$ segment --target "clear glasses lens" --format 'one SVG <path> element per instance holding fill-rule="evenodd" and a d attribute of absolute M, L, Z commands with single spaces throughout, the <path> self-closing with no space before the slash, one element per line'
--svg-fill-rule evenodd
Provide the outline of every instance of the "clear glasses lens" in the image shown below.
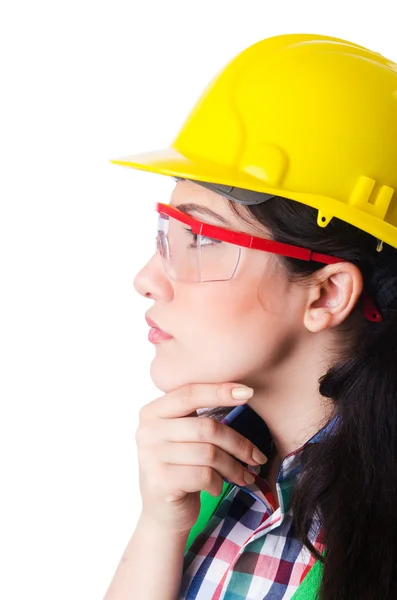
<path fill-rule="evenodd" d="M 239 263 L 241 250 L 239 246 L 207 237 L 194 234 L 189 226 L 167 215 L 159 214 L 158 221 L 158 235 L 156 244 L 160 251 L 167 274 L 174 281 L 197 282 L 230 280 L 233 276 Z"/>

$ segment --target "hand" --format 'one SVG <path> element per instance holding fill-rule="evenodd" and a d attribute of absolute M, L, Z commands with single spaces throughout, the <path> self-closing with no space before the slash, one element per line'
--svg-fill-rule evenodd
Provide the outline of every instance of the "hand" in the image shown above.
<path fill-rule="evenodd" d="M 200 491 L 205 490 L 214 496 L 220 495 L 225 478 L 240 485 L 247 485 L 244 474 L 248 474 L 251 478 L 248 483 L 253 483 L 253 477 L 236 459 L 255 466 L 265 463 L 267 459 L 263 454 L 259 462 L 253 459 L 253 450 L 262 455 L 252 442 L 228 426 L 208 417 L 198 417 L 196 409 L 244 404 L 249 399 L 235 400 L 231 391 L 237 387 L 250 390 L 241 384 L 231 383 L 216 384 L 190 384 L 169 392 L 146 405 L 140 411 L 138 428 L 135 437 L 138 449 L 140 491 L 142 498 L 142 514 L 148 519 L 175 534 L 188 533 L 197 519 L 200 508 Z"/>

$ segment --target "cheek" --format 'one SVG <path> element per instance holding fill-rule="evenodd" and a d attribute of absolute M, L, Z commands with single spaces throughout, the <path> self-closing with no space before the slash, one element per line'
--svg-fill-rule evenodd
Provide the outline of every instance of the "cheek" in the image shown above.
<path fill-rule="evenodd" d="M 283 299 L 283 283 L 273 278 L 266 280 L 250 275 L 244 283 L 241 279 L 225 282 L 202 284 L 176 289 L 173 301 L 175 313 L 179 317 L 174 321 L 178 325 L 174 340 L 156 347 L 156 356 L 151 367 L 151 376 L 156 386 L 166 392 L 191 382 L 201 382 L 214 383 L 223 381 L 240 382 L 260 376 L 282 360 L 292 347 L 293 341 L 286 317 L 288 310 Z"/>
<path fill-rule="evenodd" d="M 195 316 L 194 320 L 199 328 L 207 327 L 210 323 L 214 332 L 218 331 L 224 335 L 229 331 L 235 331 L 243 335 L 246 328 L 252 335 L 252 329 L 262 325 L 267 328 L 273 324 L 275 328 L 280 326 L 280 322 L 285 322 L 285 316 L 288 312 L 288 301 L 291 297 L 290 284 L 279 275 L 271 271 L 266 273 L 262 263 L 258 266 L 254 263 L 239 276 L 229 281 L 216 283 L 201 284 L 200 294 L 192 295 L 186 298 L 185 306 L 191 307 L 191 314 Z"/>
<path fill-rule="evenodd" d="M 263 364 L 273 360 L 273 355 L 278 353 L 278 347 L 283 344 L 283 339 L 286 334 L 286 321 L 284 317 L 284 307 L 276 301 L 277 291 L 274 286 L 264 299 L 260 299 L 257 293 L 259 282 L 251 280 L 244 286 L 234 285 L 233 281 L 209 285 L 207 290 L 203 289 L 200 295 L 186 299 L 186 306 L 189 306 L 189 313 L 194 316 L 189 322 L 189 327 L 181 337 L 180 342 L 185 352 L 186 360 L 190 361 L 194 358 L 196 364 L 210 369 L 213 374 L 244 372 L 248 370 L 260 368 Z"/>
<path fill-rule="evenodd" d="M 237 284 L 232 280 L 225 282 L 214 282 L 200 284 L 200 293 L 193 294 L 184 298 L 184 306 L 189 307 L 188 311 L 192 315 L 191 324 L 195 331 L 210 331 L 214 335 L 225 335 L 229 332 L 233 331 L 242 333 L 247 323 L 253 318 L 267 318 L 256 293 L 257 283 L 251 282 L 246 285 Z"/>

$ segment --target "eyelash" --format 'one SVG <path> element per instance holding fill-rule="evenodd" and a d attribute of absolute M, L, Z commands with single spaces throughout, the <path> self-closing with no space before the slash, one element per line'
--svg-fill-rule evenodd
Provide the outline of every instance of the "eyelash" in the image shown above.
<path fill-rule="evenodd" d="M 206 236 L 201 236 L 204 240 L 208 240 L 216 244 L 219 244 L 223 242 L 221 240 L 217 240 Z M 197 236 L 198 234 L 193 233 L 190 228 L 185 228 L 185 230 L 195 238 L 195 242 L 197 243 Z M 191 246 L 193 248 L 197 246 L 190 245 L 190 248 Z"/>

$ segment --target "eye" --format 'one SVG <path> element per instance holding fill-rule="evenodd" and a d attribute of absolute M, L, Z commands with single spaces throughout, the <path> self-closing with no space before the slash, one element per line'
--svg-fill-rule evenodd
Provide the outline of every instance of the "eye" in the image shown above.
<path fill-rule="evenodd" d="M 201 236 L 201 246 L 209 246 L 219 244 L 223 243 L 221 242 L 223 241 L 212 238 L 204 236 Z M 191 229 L 185 228 L 185 232 L 186 231 L 193 237 L 194 243 L 189 245 L 192 248 L 197 248 L 197 234 L 193 233 Z"/>

